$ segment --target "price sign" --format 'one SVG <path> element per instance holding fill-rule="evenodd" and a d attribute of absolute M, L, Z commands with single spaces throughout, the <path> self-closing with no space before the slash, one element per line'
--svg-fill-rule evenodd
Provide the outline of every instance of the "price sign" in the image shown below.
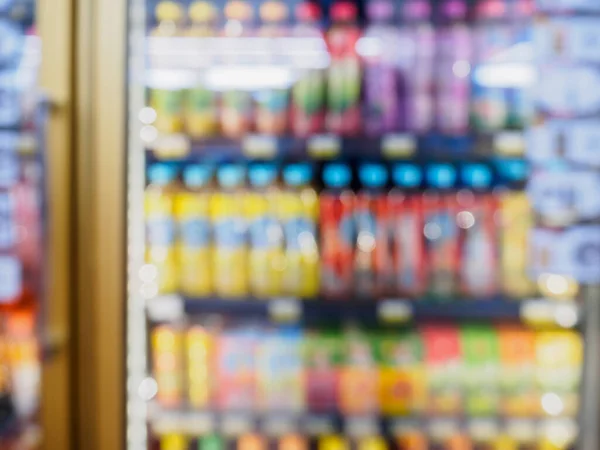
<path fill-rule="evenodd" d="M 176 295 L 166 295 L 147 300 L 147 308 L 148 316 L 151 320 L 159 322 L 170 322 L 175 321 L 185 316 L 183 299 Z"/>
<path fill-rule="evenodd" d="M 502 132 L 499 132 L 493 136 L 493 147 L 496 153 L 505 156 L 519 156 L 524 154 L 525 150 L 525 139 L 523 133 L 514 131 L 506 131 Z"/>
<path fill-rule="evenodd" d="M 0 256 L 0 303 L 5 303 L 13 301 L 21 294 L 22 288 L 22 266 L 20 261 L 16 257 L 8 256 Z"/>
<path fill-rule="evenodd" d="M 582 283 L 600 283 L 600 225 L 579 225 L 566 230 L 536 229 L 532 231 L 530 239 L 531 266 L 533 273 L 537 276 L 546 273 L 550 273 L 569 276 Z"/>
<path fill-rule="evenodd" d="M 324 134 L 322 135 L 315 135 L 308 139 L 307 148 L 308 153 L 312 158 L 319 159 L 332 159 L 338 156 L 341 150 L 341 142 L 340 137 L 332 134 Z"/>
<path fill-rule="evenodd" d="M 348 417 L 345 424 L 346 432 L 349 436 L 357 437 L 358 436 L 368 436 L 379 435 L 381 431 L 379 425 L 378 421 L 373 417 Z"/>
<path fill-rule="evenodd" d="M 600 112 L 600 69 L 594 66 L 562 66 L 554 64 L 541 67 L 540 71 L 543 75 L 536 86 L 537 90 L 536 97 L 540 108 L 552 115 L 564 117 L 574 117 L 580 115 L 591 115 Z"/>
<path fill-rule="evenodd" d="M 535 422 L 529 419 L 508 419 L 505 425 L 505 430 L 507 435 L 511 437 L 520 442 L 534 442 L 536 438 L 536 426 Z"/>
<path fill-rule="evenodd" d="M 175 159 L 182 158 L 188 155 L 190 152 L 191 145 L 189 139 L 183 135 L 176 134 L 172 135 L 168 135 L 159 137 L 153 142 L 152 148 L 157 158 L 162 159 Z"/>
<path fill-rule="evenodd" d="M 271 159 L 275 157 L 277 152 L 277 140 L 274 136 L 264 135 L 250 135 L 244 138 L 242 149 L 244 153 L 248 158 L 259 159 Z"/>
<path fill-rule="evenodd" d="M 409 321 L 412 317 L 412 309 L 409 302 L 404 299 L 386 299 L 379 302 L 377 310 L 378 316 L 383 322 L 394 323 L 404 323 Z"/>
<path fill-rule="evenodd" d="M 276 322 L 295 322 L 301 319 L 302 311 L 302 306 L 300 301 L 296 298 L 277 298 L 269 301 L 268 306 L 269 315 L 271 319 Z"/>
<path fill-rule="evenodd" d="M 397 158 L 404 158 L 412 156 L 415 153 L 417 146 L 416 140 L 414 136 L 409 134 L 395 133 L 397 134 L 390 134 L 383 136 L 381 143 L 382 156 L 392 159 Z"/>

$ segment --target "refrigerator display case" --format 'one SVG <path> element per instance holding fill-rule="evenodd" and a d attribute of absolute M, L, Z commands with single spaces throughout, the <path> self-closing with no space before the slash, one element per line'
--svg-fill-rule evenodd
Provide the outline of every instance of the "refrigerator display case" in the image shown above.
<path fill-rule="evenodd" d="M 594 85 L 598 46 L 594 2 L 507 0 L 389 0 L 317 2 L 270 0 L 167 1 L 129 0 L 127 34 L 109 38 L 126 62 L 123 72 L 107 69 L 109 46 L 96 46 L 108 87 L 95 85 L 98 93 L 126 93 L 126 105 L 110 106 L 115 115 L 97 127 L 110 135 L 95 138 L 97 159 L 111 164 L 97 170 L 116 184 L 95 180 L 109 199 L 97 199 L 116 237 L 95 246 L 105 265 L 95 279 L 111 281 L 99 289 L 118 298 L 96 295 L 102 319 L 112 349 L 95 349 L 104 358 L 99 373 L 110 374 L 111 393 L 125 389 L 124 405 L 97 399 L 104 422 L 124 414 L 123 440 L 127 449 L 252 448 L 391 448 L 596 449 L 598 402 L 596 379 L 599 313 L 592 284 L 597 283 L 596 210 L 568 184 L 577 177 L 581 194 L 596 189 L 593 156 L 582 155 L 568 131 L 555 137 L 555 128 L 584 129 L 582 140 L 592 142 L 596 102 L 581 89 Z M 582 57 L 586 68 L 578 87 L 567 81 Z M 125 381 L 105 361 L 120 357 L 121 342 Z M 126 134 L 127 150 L 100 148 L 103 139 L 119 148 L 119 132 Z M 112 13 L 101 5 L 99 23 L 107 29 Z M 555 159 L 543 156 L 558 141 Z M 124 338 L 118 333 L 124 308 Z M 558 70 L 546 79 L 544 66 Z M 573 167 L 568 154 L 582 156 Z M 112 210 L 122 204 L 123 216 Z"/>

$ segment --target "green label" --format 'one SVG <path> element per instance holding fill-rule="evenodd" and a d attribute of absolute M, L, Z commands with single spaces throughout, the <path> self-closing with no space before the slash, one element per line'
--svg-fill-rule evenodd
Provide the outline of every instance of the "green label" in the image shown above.
<path fill-rule="evenodd" d="M 295 107 L 301 110 L 307 115 L 312 115 L 317 113 L 324 108 L 324 95 L 325 81 L 322 72 L 318 71 L 310 71 L 300 80 L 295 84 L 293 91 L 293 100 Z"/>
<path fill-rule="evenodd" d="M 155 89 L 151 91 L 151 103 L 156 110 L 160 112 L 175 115 L 180 113 L 182 109 L 183 99 L 183 91 Z"/>
<path fill-rule="evenodd" d="M 193 89 L 188 92 L 188 104 L 191 111 L 199 112 L 203 112 L 209 110 L 213 110 L 215 107 L 215 103 L 216 97 L 214 92 L 210 90 L 206 89 L 202 87 L 197 88 Z"/>
<path fill-rule="evenodd" d="M 328 107 L 330 111 L 336 112 L 340 113 L 358 104 L 360 99 L 360 68 L 355 58 L 348 58 L 348 59 L 332 62 L 329 73 Z"/>

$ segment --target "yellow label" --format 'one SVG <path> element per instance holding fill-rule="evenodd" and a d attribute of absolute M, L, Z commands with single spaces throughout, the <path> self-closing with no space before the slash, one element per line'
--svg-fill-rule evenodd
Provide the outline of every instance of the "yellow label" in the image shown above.
<path fill-rule="evenodd" d="M 340 436 L 334 435 L 325 436 L 320 439 L 318 446 L 318 450 L 349 450 L 349 446 L 346 440 Z"/>
<path fill-rule="evenodd" d="M 213 355 L 213 348 L 210 334 L 203 327 L 192 327 L 187 333 L 187 346 L 188 390 L 188 399 L 191 406 L 197 408 L 208 408 L 210 405 L 211 383 L 210 374 L 212 370 L 211 363 Z"/>
<path fill-rule="evenodd" d="M 387 445 L 384 439 L 380 437 L 372 436 L 361 439 L 358 446 L 358 450 L 387 450 Z"/>
<path fill-rule="evenodd" d="M 183 435 L 177 434 L 167 434 L 162 437 L 160 441 L 160 446 L 161 450 L 187 450 L 188 446 L 187 439 Z"/>

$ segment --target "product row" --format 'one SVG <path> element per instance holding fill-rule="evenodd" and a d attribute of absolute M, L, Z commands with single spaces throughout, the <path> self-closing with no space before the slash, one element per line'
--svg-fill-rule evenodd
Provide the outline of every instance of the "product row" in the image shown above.
<path fill-rule="evenodd" d="M 380 164 L 366 164 L 358 167 L 358 189 L 351 189 L 353 174 L 346 164 L 333 163 L 325 165 L 320 176 L 325 187 L 317 193 L 312 166 L 305 164 L 290 164 L 280 171 L 275 164 L 223 165 L 216 170 L 207 165 L 187 165 L 183 171 L 183 182 L 179 181 L 176 165 L 160 164 L 150 166 L 145 200 L 146 222 L 146 269 L 142 275 L 143 282 L 154 283 L 159 294 L 179 292 L 192 297 L 269 297 L 285 295 L 307 298 L 324 297 L 343 300 L 353 296 L 373 299 L 384 295 L 487 298 L 500 294 L 518 298 L 535 295 L 537 288 L 526 274 L 529 263 L 528 238 L 533 219 L 528 200 L 523 191 L 489 191 L 490 171 L 481 164 L 464 165 L 462 173 L 466 189 L 454 190 L 456 171 L 448 164 L 431 165 L 426 171 L 429 185 L 438 188 L 420 192 L 414 188 L 421 183 L 422 171 L 414 164 L 402 164 L 392 168 L 394 183 L 390 188 L 388 170 Z M 574 293 L 576 285 L 561 294 Z"/>
<path fill-rule="evenodd" d="M 214 40 L 203 47 L 223 47 L 221 52 L 205 59 L 211 60 L 205 67 L 186 67 L 197 49 L 188 43 L 190 55 L 179 63 L 196 74 L 196 81 L 190 81 L 184 90 L 171 88 L 164 77 L 149 77 L 148 103 L 156 112 L 155 127 L 162 133 L 186 132 L 197 138 L 219 135 L 236 139 L 252 131 L 276 136 L 290 134 L 302 137 L 326 131 L 346 136 L 365 134 L 377 136 L 385 132 L 408 131 L 420 134 L 435 130 L 443 134 L 466 134 L 471 126 L 478 131 L 525 127 L 534 112 L 530 96 L 534 61 L 523 59 L 523 53 L 512 49 L 532 44 L 529 20 L 517 24 L 498 22 L 507 10 L 503 1 L 481 1 L 481 8 L 492 22 L 470 27 L 465 24 L 466 1 L 454 0 L 442 3 L 449 14 L 446 24 L 434 29 L 429 22 L 430 6 L 424 1 L 406 2 L 411 21 L 403 27 L 391 24 L 394 6 L 391 0 L 372 0 L 367 7 L 371 23 L 364 31 L 358 26 L 356 4 L 340 0 L 332 5 L 332 26 L 326 31 L 320 27 L 321 11 L 315 3 L 301 3 L 296 10 L 297 26 L 286 26 L 288 11 L 285 3 L 274 0 L 266 1 L 260 9 L 263 26 L 253 26 L 253 9 L 249 3 L 236 0 L 225 5 L 226 22 L 222 31 L 216 28 L 217 9 L 208 2 L 195 2 L 189 10 L 194 22 L 189 34 Z M 171 2 L 163 2 L 157 9 L 158 24 L 154 35 L 175 35 L 183 16 L 181 8 Z M 158 70 L 173 68 L 173 57 L 166 47 L 150 58 L 150 66 Z M 270 38 L 263 41 L 272 44 L 282 39 L 279 51 L 266 47 L 262 41 L 251 41 L 252 37 Z M 217 36 L 230 39 L 221 43 Z"/>
<path fill-rule="evenodd" d="M 570 331 L 533 331 L 516 326 L 425 324 L 417 328 L 391 331 L 362 329 L 349 325 L 344 327 L 306 330 L 296 327 L 276 327 L 246 322 L 222 322 L 219 318 L 207 317 L 192 326 L 158 325 L 151 332 L 152 371 L 157 384 L 156 400 L 162 407 L 229 412 L 327 413 L 338 412 L 345 416 L 378 415 L 391 416 L 498 416 L 520 417 L 573 416 L 577 414 L 583 349 L 580 334 Z"/>

